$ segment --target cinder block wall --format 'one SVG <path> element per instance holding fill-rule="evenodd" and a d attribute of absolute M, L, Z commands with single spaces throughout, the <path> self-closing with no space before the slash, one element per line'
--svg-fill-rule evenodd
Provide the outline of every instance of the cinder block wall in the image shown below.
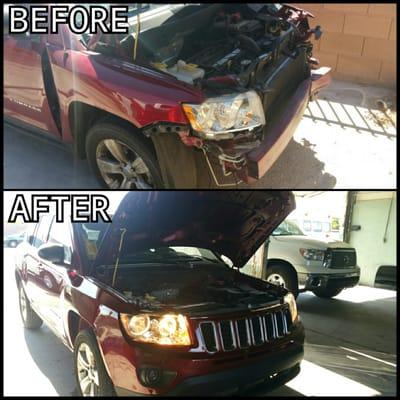
<path fill-rule="evenodd" d="M 396 4 L 372 3 L 345 4 L 311 3 L 290 3 L 296 6 L 303 8 L 314 14 L 316 18 L 311 20 L 311 26 L 321 25 L 323 32 L 322 38 L 315 43 L 314 56 L 319 59 L 322 65 L 331 66 L 334 72 L 333 76 L 339 79 L 396 88 L 396 33 L 397 19 Z"/>

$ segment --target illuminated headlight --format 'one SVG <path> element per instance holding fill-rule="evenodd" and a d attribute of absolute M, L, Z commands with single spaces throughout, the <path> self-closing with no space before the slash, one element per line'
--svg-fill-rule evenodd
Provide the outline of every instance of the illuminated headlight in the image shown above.
<path fill-rule="evenodd" d="M 297 307 L 296 301 L 294 296 L 292 293 L 288 293 L 284 298 L 284 302 L 287 304 L 288 304 L 292 320 L 294 323 L 298 316 Z"/>
<path fill-rule="evenodd" d="M 314 249 L 308 249 L 300 248 L 299 250 L 301 255 L 306 259 L 308 260 L 317 261 L 323 261 L 325 256 L 325 252 L 324 250 Z"/>
<path fill-rule="evenodd" d="M 218 97 L 208 99 L 201 104 L 183 104 L 183 109 L 193 129 L 197 134 L 206 139 L 220 140 L 233 138 L 235 132 L 246 130 L 252 130 L 258 127 L 265 125 L 265 116 L 261 100 L 257 93 L 253 91 L 249 91 L 245 93 L 230 95 L 225 95 Z"/>
<path fill-rule="evenodd" d="M 155 316 L 147 314 L 130 315 L 128 314 L 120 314 L 121 323 L 129 336 L 135 341 L 165 345 L 182 346 L 191 344 L 187 321 L 186 317 L 180 315 L 168 314 L 159 316 Z"/>

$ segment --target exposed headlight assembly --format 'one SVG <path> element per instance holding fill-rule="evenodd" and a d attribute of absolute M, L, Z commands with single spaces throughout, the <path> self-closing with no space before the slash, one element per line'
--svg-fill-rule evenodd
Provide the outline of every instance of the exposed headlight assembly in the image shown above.
<path fill-rule="evenodd" d="M 162 345 L 181 346 L 191 345 L 191 341 L 186 317 L 179 315 L 169 314 L 157 316 L 146 314 L 131 315 L 127 314 L 120 314 L 121 322 L 126 332 L 134 341 L 158 344 Z"/>
<path fill-rule="evenodd" d="M 183 109 L 194 131 L 200 136 L 206 139 L 220 140 L 233 138 L 235 132 L 246 130 L 252 130 L 258 127 L 265 125 L 265 116 L 261 100 L 256 91 L 249 91 L 244 93 L 227 95 L 208 99 L 201 104 L 183 104 Z"/>
<path fill-rule="evenodd" d="M 316 249 L 308 249 L 300 248 L 299 250 L 301 255 L 306 259 L 308 260 L 315 261 L 324 261 L 325 253 L 325 251 L 324 250 Z"/>
<path fill-rule="evenodd" d="M 291 314 L 292 322 L 295 322 L 298 316 L 297 306 L 295 298 L 293 294 L 292 293 L 288 293 L 284 298 L 284 301 L 287 305 L 288 303 L 289 309 Z"/>

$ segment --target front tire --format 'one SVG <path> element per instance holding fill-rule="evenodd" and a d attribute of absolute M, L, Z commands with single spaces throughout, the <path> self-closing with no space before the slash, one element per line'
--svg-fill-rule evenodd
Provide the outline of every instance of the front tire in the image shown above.
<path fill-rule="evenodd" d="M 97 179 L 102 186 L 111 189 L 148 189 L 163 188 L 163 183 L 156 155 L 144 138 L 136 137 L 135 133 L 110 121 L 97 123 L 89 130 L 86 141 L 86 153 L 89 164 Z"/>
<path fill-rule="evenodd" d="M 16 248 L 18 243 L 17 241 L 13 240 L 11 240 L 8 245 L 8 247 L 12 248 Z"/>
<path fill-rule="evenodd" d="M 82 330 L 77 336 L 74 343 L 74 366 L 75 374 L 79 395 L 82 396 L 101 397 L 114 396 L 115 394 L 113 385 L 104 365 L 100 352 L 98 348 L 97 341 L 93 333 L 89 330 Z"/>
<path fill-rule="evenodd" d="M 269 266 L 267 264 L 267 269 L 266 273 L 265 280 L 276 285 L 283 286 L 291 292 L 297 299 L 298 293 L 298 288 L 297 277 L 296 272 L 292 270 L 292 268 L 287 265 L 281 264 L 273 264 Z"/>
<path fill-rule="evenodd" d="M 42 324 L 42 320 L 31 307 L 21 282 L 18 287 L 19 291 L 19 302 L 21 318 L 23 322 L 25 328 L 34 330 L 40 328 Z"/>
<path fill-rule="evenodd" d="M 315 295 L 321 298 L 331 298 L 336 296 L 340 293 L 342 292 L 343 288 L 327 288 L 321 289 L 323 288 L 317 288 L 319 289 L 314 289 L 313 292 Z"/>

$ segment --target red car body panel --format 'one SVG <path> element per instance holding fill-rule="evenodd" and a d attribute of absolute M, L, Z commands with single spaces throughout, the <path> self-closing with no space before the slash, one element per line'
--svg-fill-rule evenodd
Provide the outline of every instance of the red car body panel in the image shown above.
<path fill-rule="evenodd" d="M 71 43 L 71 35 L 64 33 L 64 39 L 59 32 L 59 36 L 53 34 L 49 39 L 44 35 L 39 46 L 33 49 L 26 49 L 27 41 L 10 38 L 5 41 L 5 114 L 22 120 L 42 129 L 54 133 L 58 132 L 47 103 L 41 71 L 40 53 L 46 41 L 50 44 L 47 47 L 52 66 L 53 74 L 60 104 L 63 140 L 69 144 L 73 139 L 69 116 L 70 107 L 73 102 L 80 102 L 107 112 L 126 120 L 138 128 L 158 122 L 168 122 L 187 125 L 188 121 L 181 107 L 181 102 L 201 103 L 204 98 L 202 92 L 175 79 L 167 74 L 107 57 L 84 49 L 82 45 L 78 49 L 62 47 L 64 42 Z M 40 117 L 34 112 L 12 101 L 12 99 L 18 99 L 21 95 L 28 96 L 34 90 L 34 95 L 27 99 L 25 104 L 34 104 L 42 113 Z M 15 88 L 10 77 L 11 73 L 18 73 L 19 85 Z M 32 88 L 32 67 L 36 76 L 41 77 L 34 83 L 38 86 Z"/>

